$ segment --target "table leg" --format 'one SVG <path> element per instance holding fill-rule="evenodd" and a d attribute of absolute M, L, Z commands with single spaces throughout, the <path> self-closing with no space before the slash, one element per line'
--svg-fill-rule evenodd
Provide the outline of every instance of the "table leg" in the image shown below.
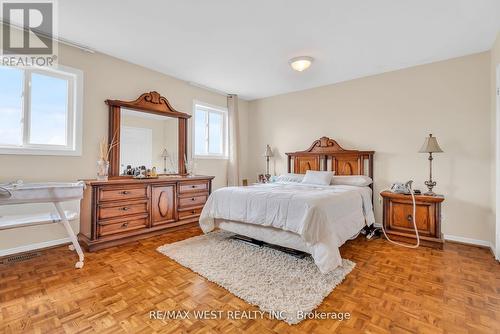
<path fill-rule="evenodd" d="M 63 209 L 62 208 L 60 203 L 58 202 L 54 202 L 54 205 L 60 217 L 62 223 L 66 229 L 68 235 L 72 243 L 72 245 L 76 251 L 79 257 L 79 261 L 75 264 L 75 267 L 79 269 L 83 267 L 84 263 L 84 254 L 79 244 L 75 234 L 71 227 Z"/>

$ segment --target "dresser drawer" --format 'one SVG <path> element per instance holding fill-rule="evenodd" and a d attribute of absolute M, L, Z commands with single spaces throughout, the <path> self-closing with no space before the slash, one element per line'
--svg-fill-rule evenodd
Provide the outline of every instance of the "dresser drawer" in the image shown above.
<path fill-rule="evenodd" d="M 148 222 L 147 215 L 146 217 L 136 218 L 131 218 L 127 220 L 113 221 L 105 223 L 99 223 L 99 229 L 98 233 L 99 237 L 103 237 L 120 233 L 133 231 L 147 228 Z"/>
<path fill-rule="evenodd" d="M 209 187 L 207 182 L 193 181 L 191 182 L 181 182 L 179 185 L 179 192 L 180 194 L 194 192 L 208 192 Z"/>
<path fill-rule="evenodd" d="M 202 209 L 203 208 L 196 208 L 194 209 L 190 209 L 183 211 L 179 211 L 178 213 L 179 219 L 183 219 L 192 218 L 200 216 Z"/>
<path fill-rule="evenodd" d="M 126 216 L 143 213 L 148 213 L 148 205 L 147 201 L 134 202 L 115 202 L 111 205 L 109 204 L 105 205 L 101 205 L 98 209 L 98 218 L 99 220 L 118 217 Z"/>
<path fill-rule="evenodd" d="M 147 185 L 140 185 L 138 186 L 132 186 L 110 187 L 99 187 L 99 201 L 107 201 L 126 200 L 147 198 Z"/>
<path fill-rule="evenodd" d="M 179 198 L 179 208 L 196 207 L 203 206 L 205 203 L 207 199 L 207 195 L 192 195 L 194 196 L 183 197 Z"/>

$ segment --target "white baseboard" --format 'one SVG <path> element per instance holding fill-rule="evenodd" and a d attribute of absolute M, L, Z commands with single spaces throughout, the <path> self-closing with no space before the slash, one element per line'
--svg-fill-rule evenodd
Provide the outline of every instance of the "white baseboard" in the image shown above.
<path fill-rule="evenodd" d="M 489 248 L 496 258 L 496 259 L 500 261 L 500 254 L 496 254 L 494 245 L 493 243 L 489 241 L 470 238 L 452 235 L 448 234 L 444 234 L 443 236 L 445 240 L 454 241 L 466 244 L 475 245 Z M 377 227 L 381 228 L 381 224 L 374 223 L 374 226 Z"/>
<path fill-rule="evenodd" d="M 37 243 L 16 247 L 7 249 L 0 250 L 0 257 L 35 250 L 70 243 L 72 241 L 68 238 L 59 239 L 53 240 Z M 443 239 L 447 240 L 459 242 L 467 244 L 476 245 L 490 248 L 494 254 L 494 248 L 492 243 L 488 241 L 457 236 L 445 234 Z"/>
<path fill-rule="evenodd" d="M 71 243 L 71 240 L 68 238 L 61 238 L 63 239 L 59 239 L 53 240 L 37 243 L 30 244 L 12 248 L 6 249 L 1 249 L 0 252 L 0 257 L 34 250 L 44 248 L 51 247 L 68 243 Z"/>
<path fill-rule="evenodd" d="M 492 243 L 488 241 L 463 237 L 446 234 L 445 234 L 443 239 L 447 240 L 459 242 L 467 244 L 476 245 L 490 248 L 494 254 L 494 248 Z"/>

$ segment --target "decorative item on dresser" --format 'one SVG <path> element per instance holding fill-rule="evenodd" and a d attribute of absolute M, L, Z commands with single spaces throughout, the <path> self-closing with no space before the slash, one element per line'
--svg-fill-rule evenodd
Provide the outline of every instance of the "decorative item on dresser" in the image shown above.
<path fill-rule="evenodd" d="M 211 190 L 212 176 L 200 176 L 186 175 L 187 122 L 191 115 L 176 111 L 165 98 L 156 92 L 143 93 L 136 101 L 105 100 L 109 108 L 110 118 L 108 138 L 110 142 L 110 176 L 108 180 L 86 180 L 86 188 L 81 206 L 79 239 L 88 250 L 92 251 L 182 228 L 195 225 Z M 152 138 L 169 138 L 160 146 L 172 157 L 171 152 L 178 151 L 177 169 L 177 173 L 156 175 L 156 162 L 163 163 L 156 160 L 158 150 L 152 147 L 158 140 L 152 141 Z M 130 163 L 155 173 L 155 178 L 134 178 L 128 174 Z M 120 176 L 120 166 L 128 166 Z M 153 131 L 163 131 L 158 134 Z"/>
<path fill-rule="evenodd" d="M 384 191 L 380 193 L 383 198 L 383 222 L 385 230 L 391 239 L 410 243 L 414 243 L 416 238 L 412 222 L 413 208 L 412 199 L 410 195 L 391 192 L 392 191 Z M 416 213 L 414 217 L 420 238 L 420 245 L 425 246 L 442 249 L 444 242 L 441 231 L 441 204 L 444 200 L 444 197 L 440 195 L 415 195 Z"/>

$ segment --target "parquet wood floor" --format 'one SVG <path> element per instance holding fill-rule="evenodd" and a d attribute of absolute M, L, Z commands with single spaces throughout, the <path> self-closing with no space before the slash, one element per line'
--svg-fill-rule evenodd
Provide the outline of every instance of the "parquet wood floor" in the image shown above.
<path fill-rule="evenodd" d="M 488 250 L 469 246 L 447 243 L 443 251 L 424 248 L 413 250 L 398 247 L 381 240 L 366 241 L 363 237 L 349 242 L 341 248 L 342 256 L 356 262 L 357 266 L 341 285 L 328 296 L 317 310 L 351 312 L 351 320 L 306 320 L 298 325 L 290 326 L 281 321 L 268 319 L 250 320 L 156 320 L 148 318 L 151 310 L 258 310 L 228 292 L 157 252 L 156 246 L 190 237 L 201 233 L 198 228 L 188 230 L 87 254 L 85 267 L 81 270 L 72 269 L 76 258 L 69 255 L 66 246 L 43 251 L 43 256 L 20 263 L 0 266 L 0 333 L 149 333 L 154 332 L 171 333 L 411 333 L 500 333 L 500 266 L 492 257 Z"/>

